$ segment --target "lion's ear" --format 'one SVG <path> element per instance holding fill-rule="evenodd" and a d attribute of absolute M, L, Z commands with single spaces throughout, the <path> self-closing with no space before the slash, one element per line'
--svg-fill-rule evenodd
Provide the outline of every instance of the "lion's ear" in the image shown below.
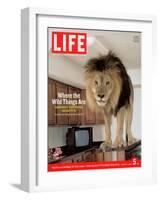
<path fill-rule="evenodd" d="M 90 75 L 88 74 L 92 73 L 92 69 L 91 65 L 85 65 L 84 69 L 85 67 L 85 71 L 86 75 Z"/>
<path fill-rule="evenodd" d="M 86 64 L 85 67 L 84 67 L 86 72 L 90 72 L 94 71 L 96 67 L 96 63 L 97 59 L 96 58 L 92 58 L 94 59 L 90 59 Z"/>
<path fill-rule="evenodd" d="M 88 72 L 90 71 L 91 66 L 88 64 L 87 63 L 84 67 L 85 71 Z"/>

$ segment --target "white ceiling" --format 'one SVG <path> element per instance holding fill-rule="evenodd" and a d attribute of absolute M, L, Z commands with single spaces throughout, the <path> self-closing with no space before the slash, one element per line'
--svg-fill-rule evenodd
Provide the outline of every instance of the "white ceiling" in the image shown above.
<path fill-rule="evenodd" d="M 103 54 L 107 54 L 109 50 L 112 50 L 118 56 L 119 56 L 122 61 L 127 69 L 137 69 L 141 67 L 141 33 L 137 32 L 130 32 L 110 31 L 91 31 L 81 30 L 81 32 L 87 32 L 87 36 L 90 38 L 95 39 L 93 44 L 89 45 L 87 49 L 87 54 L 85 55 L 67 55 L 69 54 L 63 55 L 75 63 L 82 67 L 85 65 L 85 64 L 90 58 L 98 56 Z M 71 30 L 74 32 L 80 32 L 80 30 Z M 52 32 L 53 30 L 54 29 L 49 30 Z M 68 30 L 64 30 L 62 31 L 66 31 Z M 50 33 L 49 36 L 50 37 Z"/>

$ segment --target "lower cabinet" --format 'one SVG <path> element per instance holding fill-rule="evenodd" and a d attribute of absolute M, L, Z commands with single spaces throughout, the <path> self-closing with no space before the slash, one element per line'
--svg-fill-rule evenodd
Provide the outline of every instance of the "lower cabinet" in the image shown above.
<path fill-rule="evenodd" d="M 94 151 L 88 151 L 90 152 L 86 152 L 83 154 L 83 158 L 84 162 L 91 162 L 95 161 L 95 155 Z"/>
<path fill-rule="evenodd" d="M 74 154 L 64 158 L 61 160 L 57 162 L 61 163 L 66 163 L 81 162 L 91 162 L 95 161 L 95 149 L 93 148 L 91 149 L 89 149 L 89 150 Z"/>
<path fill-rule="evenodd" d="M 83 160 L 82 154 L 80 154 L 73 156 L 73 157 L 72 161 L 75 162 L 82 162 Z"/>
<path fill-rule="evenodd" d="M 72 159 L 65 159 L 58 162 L 59 163 L 72 163 Z"/>
<path fill-rule="evenodd" d="M 103 152 L 94 148 L 92 148 L 92 149 L 71 155 L 72 156 L 65 157 L 61 160 L 57 162 L 59 163 L 63 163 L 86 162 L 97 162 L 110 161 L 117 160 L 115 161 L 121 160 L 125 160 L 125 150 L 118 150 L 112 151 L 114 150 Z"/>
<path fill-rule="evenodd" d="M 96 150 L 95 153 L 95 161 L 99 162 L 106 161 L 115 161 L 113 160 L 117 161 L 121 160 L 125 160 L 125 149 L 121 150 L 114 150 L 103 152 L 99 150 Z"/>

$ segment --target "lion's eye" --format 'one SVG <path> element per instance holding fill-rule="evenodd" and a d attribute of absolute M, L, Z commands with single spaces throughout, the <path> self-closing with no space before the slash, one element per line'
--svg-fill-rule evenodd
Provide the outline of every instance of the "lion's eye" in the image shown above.
<path fill-rule="evenodd" d="M 106 84 L 107 85 L 111 82 L 107 81 Z"/>
<path fill-rule="evenodd" d="M 95 81 L 95 84 L 98 85 L 98 81 Z"/>

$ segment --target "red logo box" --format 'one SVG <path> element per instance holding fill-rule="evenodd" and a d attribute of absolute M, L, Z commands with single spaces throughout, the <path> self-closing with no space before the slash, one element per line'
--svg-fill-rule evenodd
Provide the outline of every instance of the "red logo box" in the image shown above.
<path fill-rule="evenodd" d="M 86 54 L 87 52 L 87 37 L 86 33 L 68 32 L 52 32 L 52 53 L 63 54 Z"/>

